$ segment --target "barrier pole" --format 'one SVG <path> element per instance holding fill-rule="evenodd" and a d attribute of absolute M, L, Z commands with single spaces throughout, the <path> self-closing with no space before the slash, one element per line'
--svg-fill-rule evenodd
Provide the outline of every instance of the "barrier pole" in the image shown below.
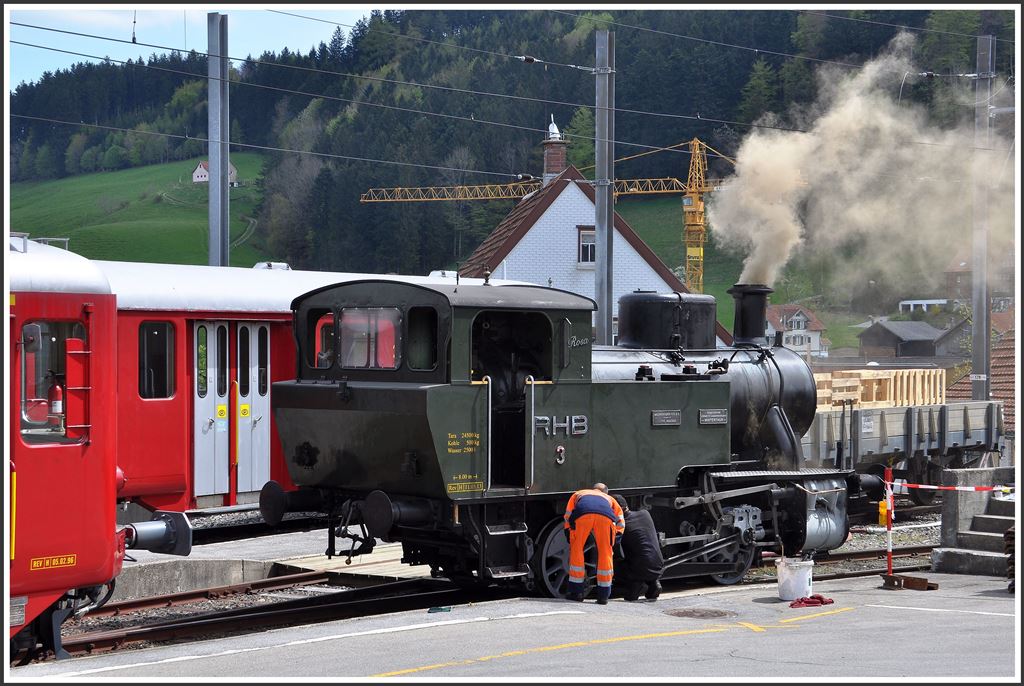
<path fill-rule="evenodd" d="M 894 501 L 892 468 L 887 466 L 885 469 L 884 478 L 886 489 L 885 495 L 887 503 L 886 521 L 887 533 L 887 574 L 891 577 L 893 573 L 892 560 L 892 526 Z"/>

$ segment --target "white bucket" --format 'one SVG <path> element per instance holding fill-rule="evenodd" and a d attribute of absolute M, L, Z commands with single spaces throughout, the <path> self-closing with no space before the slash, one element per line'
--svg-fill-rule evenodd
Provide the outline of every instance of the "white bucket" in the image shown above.
<path fill-rule="evenodd" d="M 802 597 L 808 597 L 812 595 L 812 578 L 813 560 L 803 561 L 796 558 L 789 558 L 784 557 L 776 559 L 778 586 L 778 593 L 781 600 L 789 601 L 796 600 Z"/>

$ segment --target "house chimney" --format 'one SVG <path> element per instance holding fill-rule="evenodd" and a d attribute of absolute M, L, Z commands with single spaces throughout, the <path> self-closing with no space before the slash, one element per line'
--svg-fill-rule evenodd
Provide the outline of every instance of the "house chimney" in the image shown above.
<path fill-rule="evenodd" d="M 544 153 L 544 166 L 542 182 L 542 186 L 546 186 L 550 181 L 567 168 L 566 151 L 566 142 L 554 122 L 552 114 L 552 120 L 549 126 L 547 139 L 543 141 Z"/>

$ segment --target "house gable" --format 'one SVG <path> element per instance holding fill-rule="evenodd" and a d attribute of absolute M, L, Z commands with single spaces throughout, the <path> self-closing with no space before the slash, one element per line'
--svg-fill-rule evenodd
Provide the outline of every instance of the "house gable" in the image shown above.
<path fill-rule="evenodd" d="M 579 264 L 579 232 L 593 228 L 595 195 L 593 185 L 585 180 L 575 167 L 569 166 L 543 188 L 522 200 L 481 244 L 459 269 L 460 276 L 481 277 L 488 271 L 494 273 L 496 278 L 512 278 L 546 284 L 584 294 L 594 294 L 595 266 Z M 613 246 L 617 293 L 629 292 L 637 288 L 688 292 L 684 284 L 652 251 L 621 216 L 615 213 Z M 716 335 L 728 345 L 733 337 L 716 321 Z M 617 297 L 612 310 L 617 311 Z"/>

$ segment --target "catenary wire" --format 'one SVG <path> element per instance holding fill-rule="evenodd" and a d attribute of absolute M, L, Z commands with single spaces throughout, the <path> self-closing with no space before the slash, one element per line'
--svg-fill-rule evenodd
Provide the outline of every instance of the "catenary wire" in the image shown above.
<path fill-rule="evenodd" d="M 805 14 L 849 21 L 853 21 L 880 25 L 904 29 L 972 38 L 978 38 L 979 36 L 971 34 L 967 34 L 920 27 L 915 27 L 878 21 L 852 17 L 848 17 L 807 10 L 796 10 L 799 12 Z M 997 41 L 1013 44 L 1016 41 L 1000 38 L 996 38 Z"/>
<path fill-rule="evenodd" d="M 236 81 L 153 65 L 131 63 L 121 60 L 19 41 L 11 40 L 11 44 L 19 45 L 95 59 L 122 65 L 171 73 L 204 80 L 225 81 L 230 85 L 245 86 L 309 97 L 394 110 L 410 113 L 515 129 L 532 132 L 547 133 L 546 129 L 480 119 L 474 117 L 433 112 L 367 101 L 360 101 L 340 97 L 242 81 Z M 688 151 L 673 150 L 674 146 L 665 147 L 615 140 L 611 140 L 613 144 L 647 149 L 651 152 L 661 152 L 665 151 L 689 154 Z M 582 136 L 574 136 L 578 138 L 586 138 L 595 142 L 609 142 L 608 139 L 590 138 Z"/>
<path fill-rule="evenodd" d="M 427 39 L 409 35 L 367 28 L 366 31 L 397 38 L 401 38 L 444 47 L 463 50 L 511 59 L 521 60 L 522 56 L 505 53 Z M 276 10 L 266 10 L 269 12 L 349 28 L 356 28 L 352 25 L 325 19 Z M 579 65 L 566 64 L 550 61 L 544 59 L 542 63 L 555 66 L 580 69 Z"/>
<path fill-rule="evenodd" d="M 475 95 L 511 99 L 546 104 L 560 105 L 578 108 L 598 109 L 593 105 L 589 104 L 496 93 L 445 86 L 354 74 L 294 65 L 288 65 L 251 59 L 205 53 L 200 53 L 212 57 L 256 64 L 373 81 Z M 610 108 L 613 112 L 620 113 L 698 121 L 712 123 L 797 132 L 806 132 L 798 129 L 761 124 L 757 124 L 706 117 L 700 114 L 694 115 L 643 111 L 623 108 Z M 18 26 L 108 41 L 130 44 L 127 40 L 15 22 L 8 22 L 13 26 Z M 133 44 L 184 53 L 185 51 L 173 47 L 138 42 Z"/>
<path fill-rule="evenodd" d="M 594 17 L 589 17 L 593 21 L 672 37 L 750 51 L 756 54 L 764 54 L 829 64 L 850 68 L 861 69 L 863 65 L 818 58 L 746 46 L 670 32 Z M 581 15 L 559 10 L 547 10 L 552 12 L 569 16 L 579 19 Z M 968 76 L 964 73 L 950 76 Z"/>
<path fill-rule="evenodd" d="M 476 174 L 516 178 L 514 174 L 413 163 L 318 152 L 217 140 L 196 136 L 137 130 L 82 122 L 74 122 L 49 118 L 11 113 L 10 117 L 81 127 L 81 126 L 122 132 L 130 134 L 146 135 L 197 141 L 216 144 L 223 143 L 233 146 L 276 152 L 312 155 L 325 158 L 420 168 L 433 170 L 462 172 Z"/>

